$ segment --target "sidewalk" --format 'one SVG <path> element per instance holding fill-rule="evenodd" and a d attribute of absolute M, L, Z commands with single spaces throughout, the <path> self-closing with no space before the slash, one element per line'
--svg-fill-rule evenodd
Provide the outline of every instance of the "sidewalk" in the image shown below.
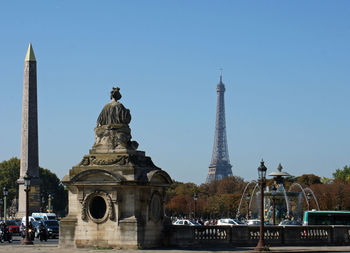
<path fill-rule="evenodd" d="M 109 253 L 113 252 L 128 253 L 198 253 L 204 253 L 208 252 L 225 253 L 234 252 L 238 253 L 249 252 L 254 252 L 252 248 L 235 248 L 223 250 L 197 250 L 199 249 L 194 250 L 184 249 L 186 250 L 172 249 L 160 249 L 138 250 L 128 250 L 106 249 L 65 249 L 58 248 L 58 245 L 43 245 L 27 246 L 4 244 L 0 244 L 0 253 L 85 253 L 92 253 L 90 252 L 99 253 Z M 292 246 L 294 247 L 270 247 L 271 252 L 277 253 L 288 252 L 350 252 L 350 246 L 333 246 L 311 247 L 302 246 L 298 247 Z"/>

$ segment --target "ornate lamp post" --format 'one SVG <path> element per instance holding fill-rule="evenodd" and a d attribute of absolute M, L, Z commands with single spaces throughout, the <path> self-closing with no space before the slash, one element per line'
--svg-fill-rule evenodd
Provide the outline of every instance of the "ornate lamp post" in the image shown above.
<path fill-rule="evenodd" d="M 308 192 L 307 197 L 308 206 L 308 210 L 310 210 L 310 204 L 311 198 L 311 194 L 312 193 Z"/>
<path fill-rule="evenodd" d="M 196 217 L 196 203 L 198 199 L 197 193 L 195 193 L 194 196 L 194 220 Z"/>
<path fill-rule="evenodd" d="M 273 185 L 272 190 L 272 196 L 273 212 L 273 225 L 275 225 L 275 197 L 277 189 L 275 185 Z"/>
<path fill-rule="evenodd" d="M 4 220 L 6 224 L 6 215 L 7 203 L 7 199 L 8 191 L 5 185 L 3 188 L 4 204 Z"/>
<path fill-rule="evenodd" d="M 29 193 L 30 189 L 31 177 L 27 172 L 24 177 L 24 184 L 26 188 L 24 191 L 26 192 L 26 228 L 26 234 L 24 240 L 22 241 L 22 245 L 32 245 L 33 243 L 30 238 L 29 233 Z"/>
<path fill-rule="evenodd" d="M 260 194 L 260 232 L 259 241 L 257 245 L 254 249 L 256 251 L 260 251 L 267 250 L 267 246 L 265 245 L 264 238 L 264 205 L 263 207 L 264 201 L 264 189 L 266 182 L 266 173 L 267 169 L 264 164 L 264 161 L 262 160 L 260 165 L 258 168 L 259 181 L 261 193 Z"/>
<path fill-rule="evenodd" d="M 51 207 L 51 202 L 53 198 L 51 194 L 49 194 L 48 197 L 48 210 L 47 211 L 51 213 L 52 212 Z"/>
<path fill-rule="evenodd" d="M 250 197 L 251 197 L 249 193 L 246 195 L 247 205 L 247 212 L 246 219 L 249 220 L 249 207 Z"/>

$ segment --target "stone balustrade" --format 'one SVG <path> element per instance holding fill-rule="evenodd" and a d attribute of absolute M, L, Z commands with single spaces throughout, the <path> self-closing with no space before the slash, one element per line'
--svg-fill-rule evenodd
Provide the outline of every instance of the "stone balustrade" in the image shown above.
<path fill-rule="evenodd" d="M 259 226 L 181 226 L 171 225 L 166 227 L 166 236 L 165 245 L 172 247 L 187 247 L 216 246 L 221 247 L 234 246 L 255 246 L 260 238 Z M 305 245 L 313 246 L 322 245 L 350 245 L 350 226 L 264 226 L 264 237 L 267 244 L 271 246 L 282 246 Z"/>

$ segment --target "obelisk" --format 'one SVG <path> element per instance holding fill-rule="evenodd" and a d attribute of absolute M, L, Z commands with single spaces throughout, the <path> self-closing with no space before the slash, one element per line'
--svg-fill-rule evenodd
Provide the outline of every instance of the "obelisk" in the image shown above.
<path fill-rule="evenodd" d="M 31 180 L 29 196 L 29 216 L 32 212 L 36 212 L 40 211 L 40 187 L 38 153 L 38 128 L 37 105 L 37 71 L 36 60 L 33 49 L 30 43 L 28 49 L 25 59 L 24 64 L 23 97 L 22 110 L 21 150 L 20 177 L 17 181 L 19 185 L 19 196 L 17 217 L 21 218 L 21 217 L 25 216 L 26 210 L 26 199 L 24 182 L 23 178 L 27 172 L 31 176 Z"/>

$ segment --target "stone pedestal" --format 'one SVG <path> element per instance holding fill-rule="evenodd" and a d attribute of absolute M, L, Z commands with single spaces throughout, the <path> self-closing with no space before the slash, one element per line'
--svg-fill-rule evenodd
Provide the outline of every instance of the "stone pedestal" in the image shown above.
<path fill-rule="evenodd" d="M 67 217 L 61 220 L 59 240 L 60 247 L 93 247 L 97 246 L 119 248 L 143 248 L 156 247 L 162 245 L 162 236 L 164 217 L 164 204 L 167 187 L 171 184 L 171 179 L 167 173 L 154 165 L 150 157 L 145 156 L 145 152 L 136 150 L 137 143 L 131 141 L 130 131 L 127 122 L 114 124 L 98 125 L 95 130 L 96 141 L 89 154 L 84 156 L 81 162 L 72 168 L 62 181 L 67 187 L 69 191 L 69 212 Z"/>

